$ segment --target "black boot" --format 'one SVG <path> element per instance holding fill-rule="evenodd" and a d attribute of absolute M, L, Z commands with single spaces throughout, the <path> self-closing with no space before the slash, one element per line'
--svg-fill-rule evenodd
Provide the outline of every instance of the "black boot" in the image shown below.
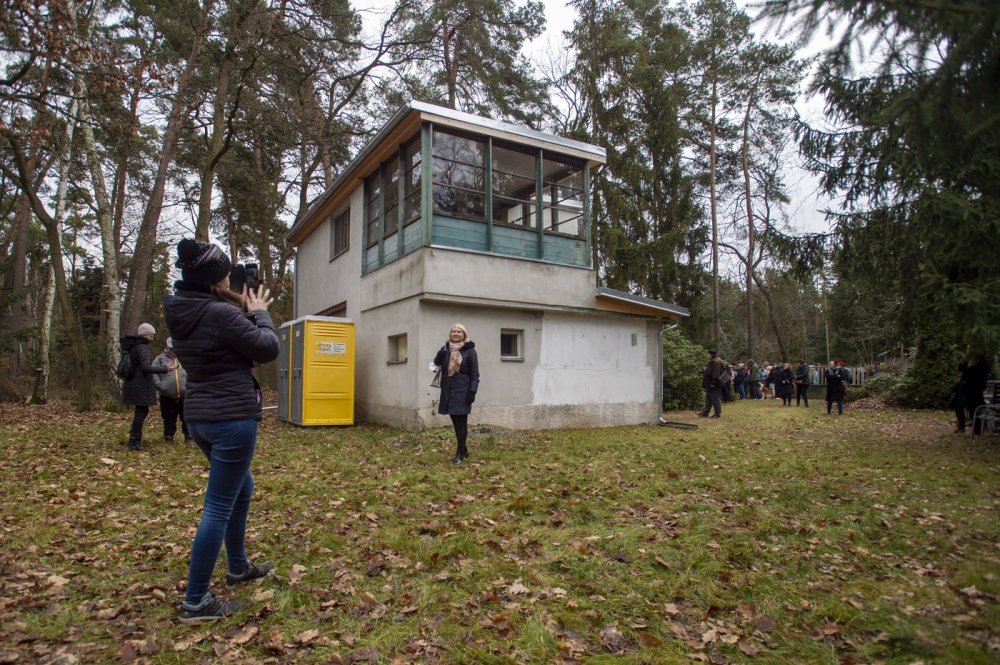
<path fill-rule="evenodd" d="M 141 436 L 137 437 L 130 435 L 127 445 L 129 450 L 134 450 L 138 451 L 145 450 L 145 448 L 142 444 L 141 440 Z"/>

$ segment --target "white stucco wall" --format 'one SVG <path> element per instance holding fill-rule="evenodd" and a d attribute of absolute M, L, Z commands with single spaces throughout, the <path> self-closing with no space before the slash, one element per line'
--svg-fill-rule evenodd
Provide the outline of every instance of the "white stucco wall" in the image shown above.
<path fill-rule="evenodd" d="M 544 405 L 573 404 L 598 404 L 608 402 L 639 402 L 653 400 L 656 376 L 648 360 L 650 343 L 645 320 L 639 319 L 600 318 L 549 312 L 545 314 L 541 340 L 541 354 L 532 376 L 532 392 L 535 404 Z"/>
<path fill-rule="evenodd" d="M 347 252 L 330 261 L 330 245 L 331 223 L 327 221 L 317 227 L 297 248 L 295 267 L 296 292 L 295 316 L 313 315 L 342 302 L 347 301 L 347 312 L 342 316 L 357 321 L 361 311 L 360 302 L 360 277 L 362 268 L 363 218 L 363 187 L 357 187 L 344 206 L 338 208 L 332 218 L 350 206 L 350 246 Z"/>

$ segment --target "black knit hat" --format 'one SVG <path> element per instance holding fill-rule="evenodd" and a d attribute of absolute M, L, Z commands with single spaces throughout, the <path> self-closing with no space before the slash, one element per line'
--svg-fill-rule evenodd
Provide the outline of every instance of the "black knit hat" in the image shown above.
<path fill-rule="evenodd" d="M 217 283 L 230 273 L 232 263 L 227 255 L 215 244 L 201 242 L 186 238 L 180 241 L 177 248 L 178 258 L 175 264 L 182 272 L 182 277 L 184 281 L 213 285 Z"/>

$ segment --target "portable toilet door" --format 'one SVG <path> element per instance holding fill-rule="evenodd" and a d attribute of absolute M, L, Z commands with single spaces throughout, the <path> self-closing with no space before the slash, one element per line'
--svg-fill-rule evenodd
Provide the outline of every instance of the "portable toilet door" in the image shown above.
<path fill-rule="evenodd" d="M 290 325 L 284 324 L 278 330 L 279 340 L 278 373 L 277 380 L 278 408 L 277 413 L 279 420 L 288 422 L 289 418 L 290 379 L 291 333 Z"/>
<path fill-rule="evenodd" d="M 332 317 L 308 316 L 291 322 L 290 399 L 290 422 L 300 425 L 354 425 L 355 330 L 353 322 L 347 319 Z"/>

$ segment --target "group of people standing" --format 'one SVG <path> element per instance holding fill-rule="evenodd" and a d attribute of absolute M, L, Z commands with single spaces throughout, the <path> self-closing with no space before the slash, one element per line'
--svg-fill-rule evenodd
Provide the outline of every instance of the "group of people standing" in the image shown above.
<path fill-rule="evenodd" d="M 702 386 L 706 394 L 705 405 L 698 415 L 708 418 L 711 411 L 714 417 L 721 417 L 721 403 L 732 401 L 731 386 L 735 388 L 740 400 L 754 399 L 781 398 L 784 406 L 791 406 L 794 396 L 796 406 L 803 405 L 809 407 L 809 387 L 819 379 L 811 367 L 801 358 L 794 370 L 789 363 L 761 366 L 751 359 L 744 364 L 728 363 L 719 358 L 716 350 L 709 349 L 709 360 L 702 372 Z M 850 381 L 850 374 L 843 361 L 831 362 L 825 374 L 827 388 L 826 393 L 827 413 L 831 413 L 833 404 L 837 404 L 838 413 L 842 414 L 847 385 Z"/>
<path fill-rule="evenodd" d="M 150 323 L 144 323 L 139 326 L 135 335 L 123 336 L 120 340 L 123 354 L 128 354 L 133 373 L 123 378 L 122 391 L 122 403 L 134 408 L 127 445 L 130 450 L 143 450 L 143 429 L 150 407 L 159 403 L 163 426 L 163 438 L 166 443 L 173 443 L 179 419 L 186 444 L 192 442 L 184 417 L 183 406 L 187 380 L 187 373 L 179 360 L 173 347 L 173 339 L 168 337 L 163 351 L 150 362 L 149 344 L 155 339 L 156 330 Z"/>

